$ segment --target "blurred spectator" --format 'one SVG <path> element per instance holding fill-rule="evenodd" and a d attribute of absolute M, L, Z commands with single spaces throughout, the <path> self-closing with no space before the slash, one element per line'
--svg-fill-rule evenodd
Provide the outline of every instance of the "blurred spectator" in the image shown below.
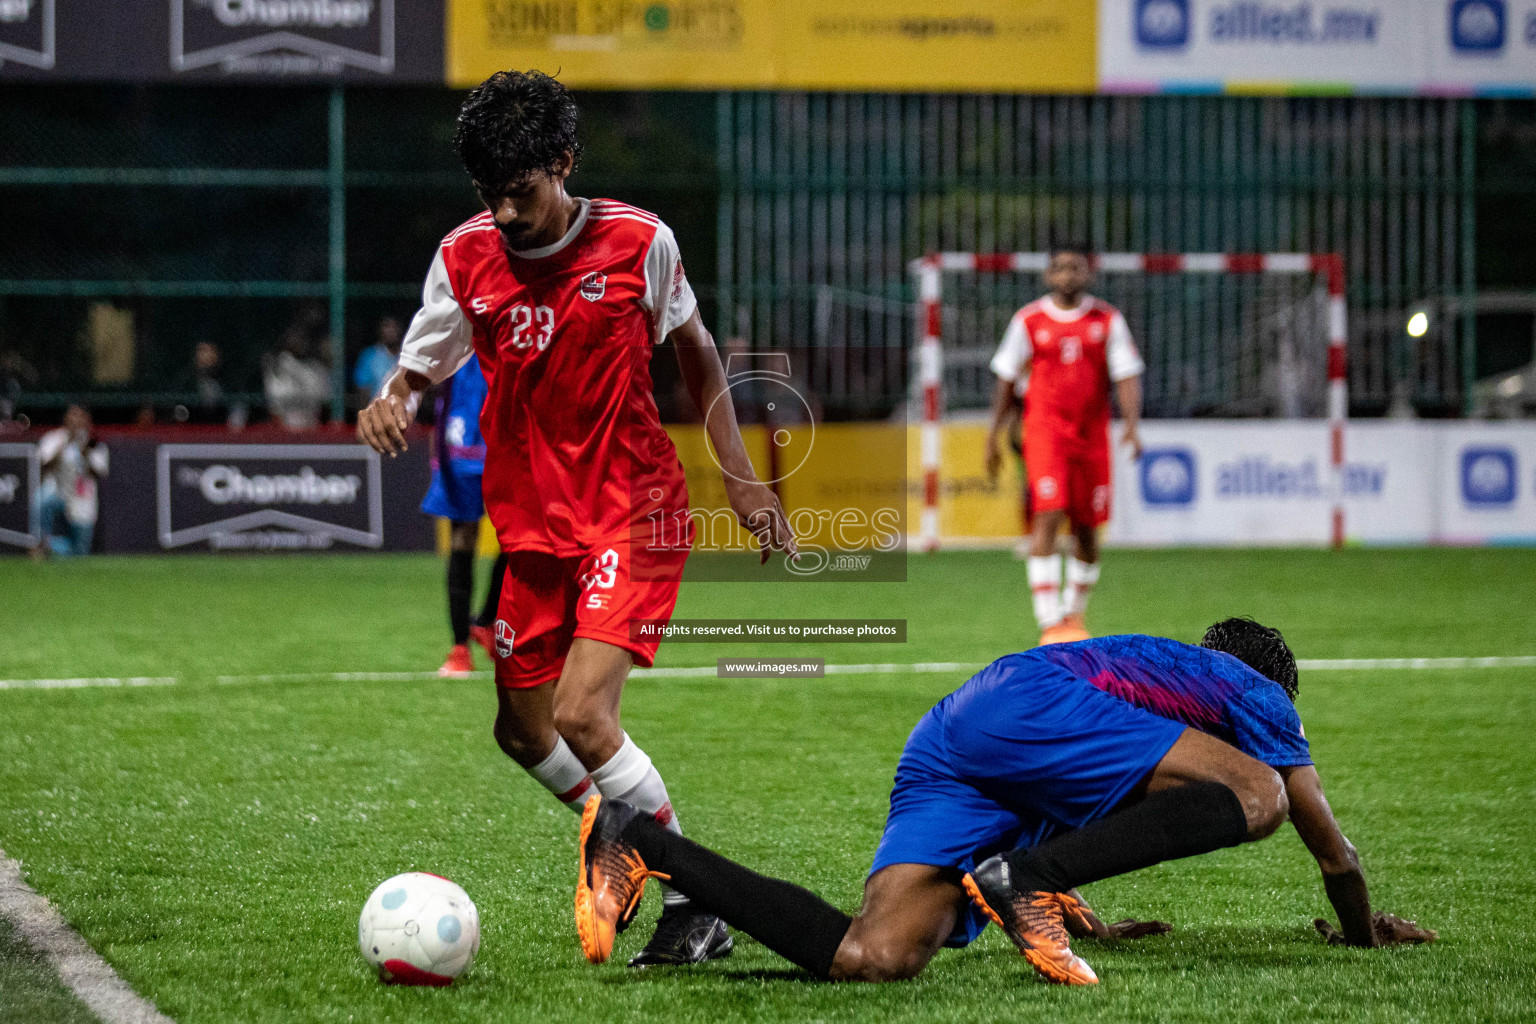
<path fill-rule="evenodd" d="M 38 379 L 37 371 L 18 352 L 11 350 L 0 351 L 0 422 L 7 422 L 13 419 L 21 394 L 26 388 L 36 386 Z"/>
<path fill-rule="evenodd" d="M 190 365 L 176 378 L 174 389 L 195 396 L 187 411 L 186 420 L 195 423 L 217 423 L 227 420 L 225 391 L 222 379 L 222 354 L 217 345 L 206 339 L 195 344 Z"/>
<path fill-rule="evenodd" d="M 285 331 L 278 349 L 265 355 L 262 362 L 265 393 L 270 414 L 288 430 L 312 429 L 318 425 L 322 407 L 331 394 L 329 371 L 326 363 L 314 356 L 314 343 L 308 317 L 301 315 Z"/>
<path fill-rule="evenodd" d="M 384 379 L 396 366 L 403 338 L 403 329 L 400 320 L 392 316 L 385 316 L 380 319 L 377 326 L 377 341 L 360 354 L 354 367 L 353 384 L 356 390 L 356 400 L 359 407 L 366 406 L 378 392 Z"/>
<path fill-rule="evenodd" d="M 98 512 L 97 481 L 108 473 L 108 451 L 94 436 L 89 411 L 78 405 L 70 405 L 66 411 L 63 426 L 47 433 L 39 440 L 38 457 L 42 476 L 38 500 L 41 539 L 35 555 L 42 558 L 50 553 L 62 557 L 88 554 L 91 549 Z"/>

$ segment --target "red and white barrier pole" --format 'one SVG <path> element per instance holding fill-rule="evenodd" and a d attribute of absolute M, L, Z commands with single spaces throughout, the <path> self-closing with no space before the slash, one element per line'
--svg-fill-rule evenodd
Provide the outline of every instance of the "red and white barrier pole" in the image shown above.
<path fill-rule="evenodd" d="M 923 400 L 923 415 L 921 431 L 921 466 L 924 478 L 924 499 L 919 532 L 923 551 L 937 551 L 940 541 L 940 523 L 939 506 L 942 433 L 941 386 L 942 374 L 941 325 L 941 267 L 938 257 L 930 256 L 923 260 L 918 271 L 921 314 L 919 325 L 919 379 Z"/>
<path fill-rule="evenodd" d="M 1345 542 L 1344 498 L 1344 433 L 1347 416 L 1347 312 L 1343 263 L 1342 256 L 1336 253 L 1315 257 L 1315 269 L 1327 277 L 1329 346 L 1328 369 L 1328 408 L 1333 507 L 1332 512 L 1331 541 L 1334 548 L 1341 548 Z"/>

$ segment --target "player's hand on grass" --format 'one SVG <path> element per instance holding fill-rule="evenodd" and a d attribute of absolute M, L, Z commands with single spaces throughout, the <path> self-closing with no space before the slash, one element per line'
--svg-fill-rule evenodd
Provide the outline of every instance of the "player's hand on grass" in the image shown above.
<path fill-rule="evenodd" d="M 1076 938 L 1119 939 L 1135 939 L 1152 935 L 1166 934 L 1172 931 L 1171 925 L 1158 921 L 1141 921 L 1128 918 L 1112 924 L 1105 924 L 1090 908 L 1074 888 L 1069 894 L 1079 903 L 1080 914 L 1067 914 L 1064 919 L 1068 932 Z"/>
<path fill-rule="evenodd" d="M 1377 946 L 1430 943 L 1436 941 L 1438 934 L 1436 930 L 1420 927 L 1414 920 L 1407 920 L 1393 914 L 1378 911 L 1372 914 L 1372 923 Z M 1315 919 L 1313 924 L 1329 945 L 1348 945 L 1347 939 L 1327 920 Z"/>
<path fill-rule="evenodd" d="M 378 396 L 359 413 L 357 427 L 357 438 L 378 452 L 394 456 L 409 449 L 404 433 L 414 418 L 420 399 L 420 391 L 426 388 L 426 378 L 421 378 L 422 386 L 420 390 L 413 388 L 407 373 L 397 371 L 387 379 Z"/>
<path fill-rule="evenodd" d="M 743 481 L 726 476 L 727 496 L 741 526 L 754 534 L 760 545 L 760 564 L 765 564 L 773 550 L 783 550 L 790 559 L 798 558 L 798 545 L 778 497 L 767 485 L 754 481 Z"/>

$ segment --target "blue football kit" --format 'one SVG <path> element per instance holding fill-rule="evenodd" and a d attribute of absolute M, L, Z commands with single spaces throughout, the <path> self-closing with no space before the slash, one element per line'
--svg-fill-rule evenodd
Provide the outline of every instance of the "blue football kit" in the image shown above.
<path fill-rule="evenodd" d="M 441 385 L 436 401 L 436 428 L 433 439 L 431 484 L 421 506 L 423 512 L 458 522 L 478 522 L 484 513 L 482 486 L 486 448 L 480 429 L 480 418 L 488 389 L 477 358 L 472 356 L 456 373 Z"/>
<path fill-rule="evenodd" d="M 1078 828 L 1112 811 L 1150 772 L 1188 727 L 1200 730 L 1275 768 L 1313 763 L 1294 704 L 1282 687 L 1231 655 L 1156 637 L 1124 635 L 1046 646 L 1000 658 L 929 710 L 911 733 L 898 764 L 887 823 L 870 873 L 901 862 L 970 870 L 994 853 L 1036 846 L 1062 831 Z M 987 919 L 972 906 L 948 942 L 964 946 L 982 932 Z"/>

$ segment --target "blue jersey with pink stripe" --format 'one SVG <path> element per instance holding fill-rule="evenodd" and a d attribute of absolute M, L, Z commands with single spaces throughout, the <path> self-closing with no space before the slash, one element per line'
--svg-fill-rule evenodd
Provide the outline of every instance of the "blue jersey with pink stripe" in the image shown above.
<path fill-rule="evenodd" d="M 1159 716 L 1179 722 L 1216 737 L 1260 761 L 1274 767 L 1312 764 L 1309 747 L 1294 705 L 1282 687 L 1230 655 L 1160 637 L 1121 634 L 1068 644 L 1049 645 L 1028 652 L 1029 656 L 1044 660 L 1114 697 Z"/>

